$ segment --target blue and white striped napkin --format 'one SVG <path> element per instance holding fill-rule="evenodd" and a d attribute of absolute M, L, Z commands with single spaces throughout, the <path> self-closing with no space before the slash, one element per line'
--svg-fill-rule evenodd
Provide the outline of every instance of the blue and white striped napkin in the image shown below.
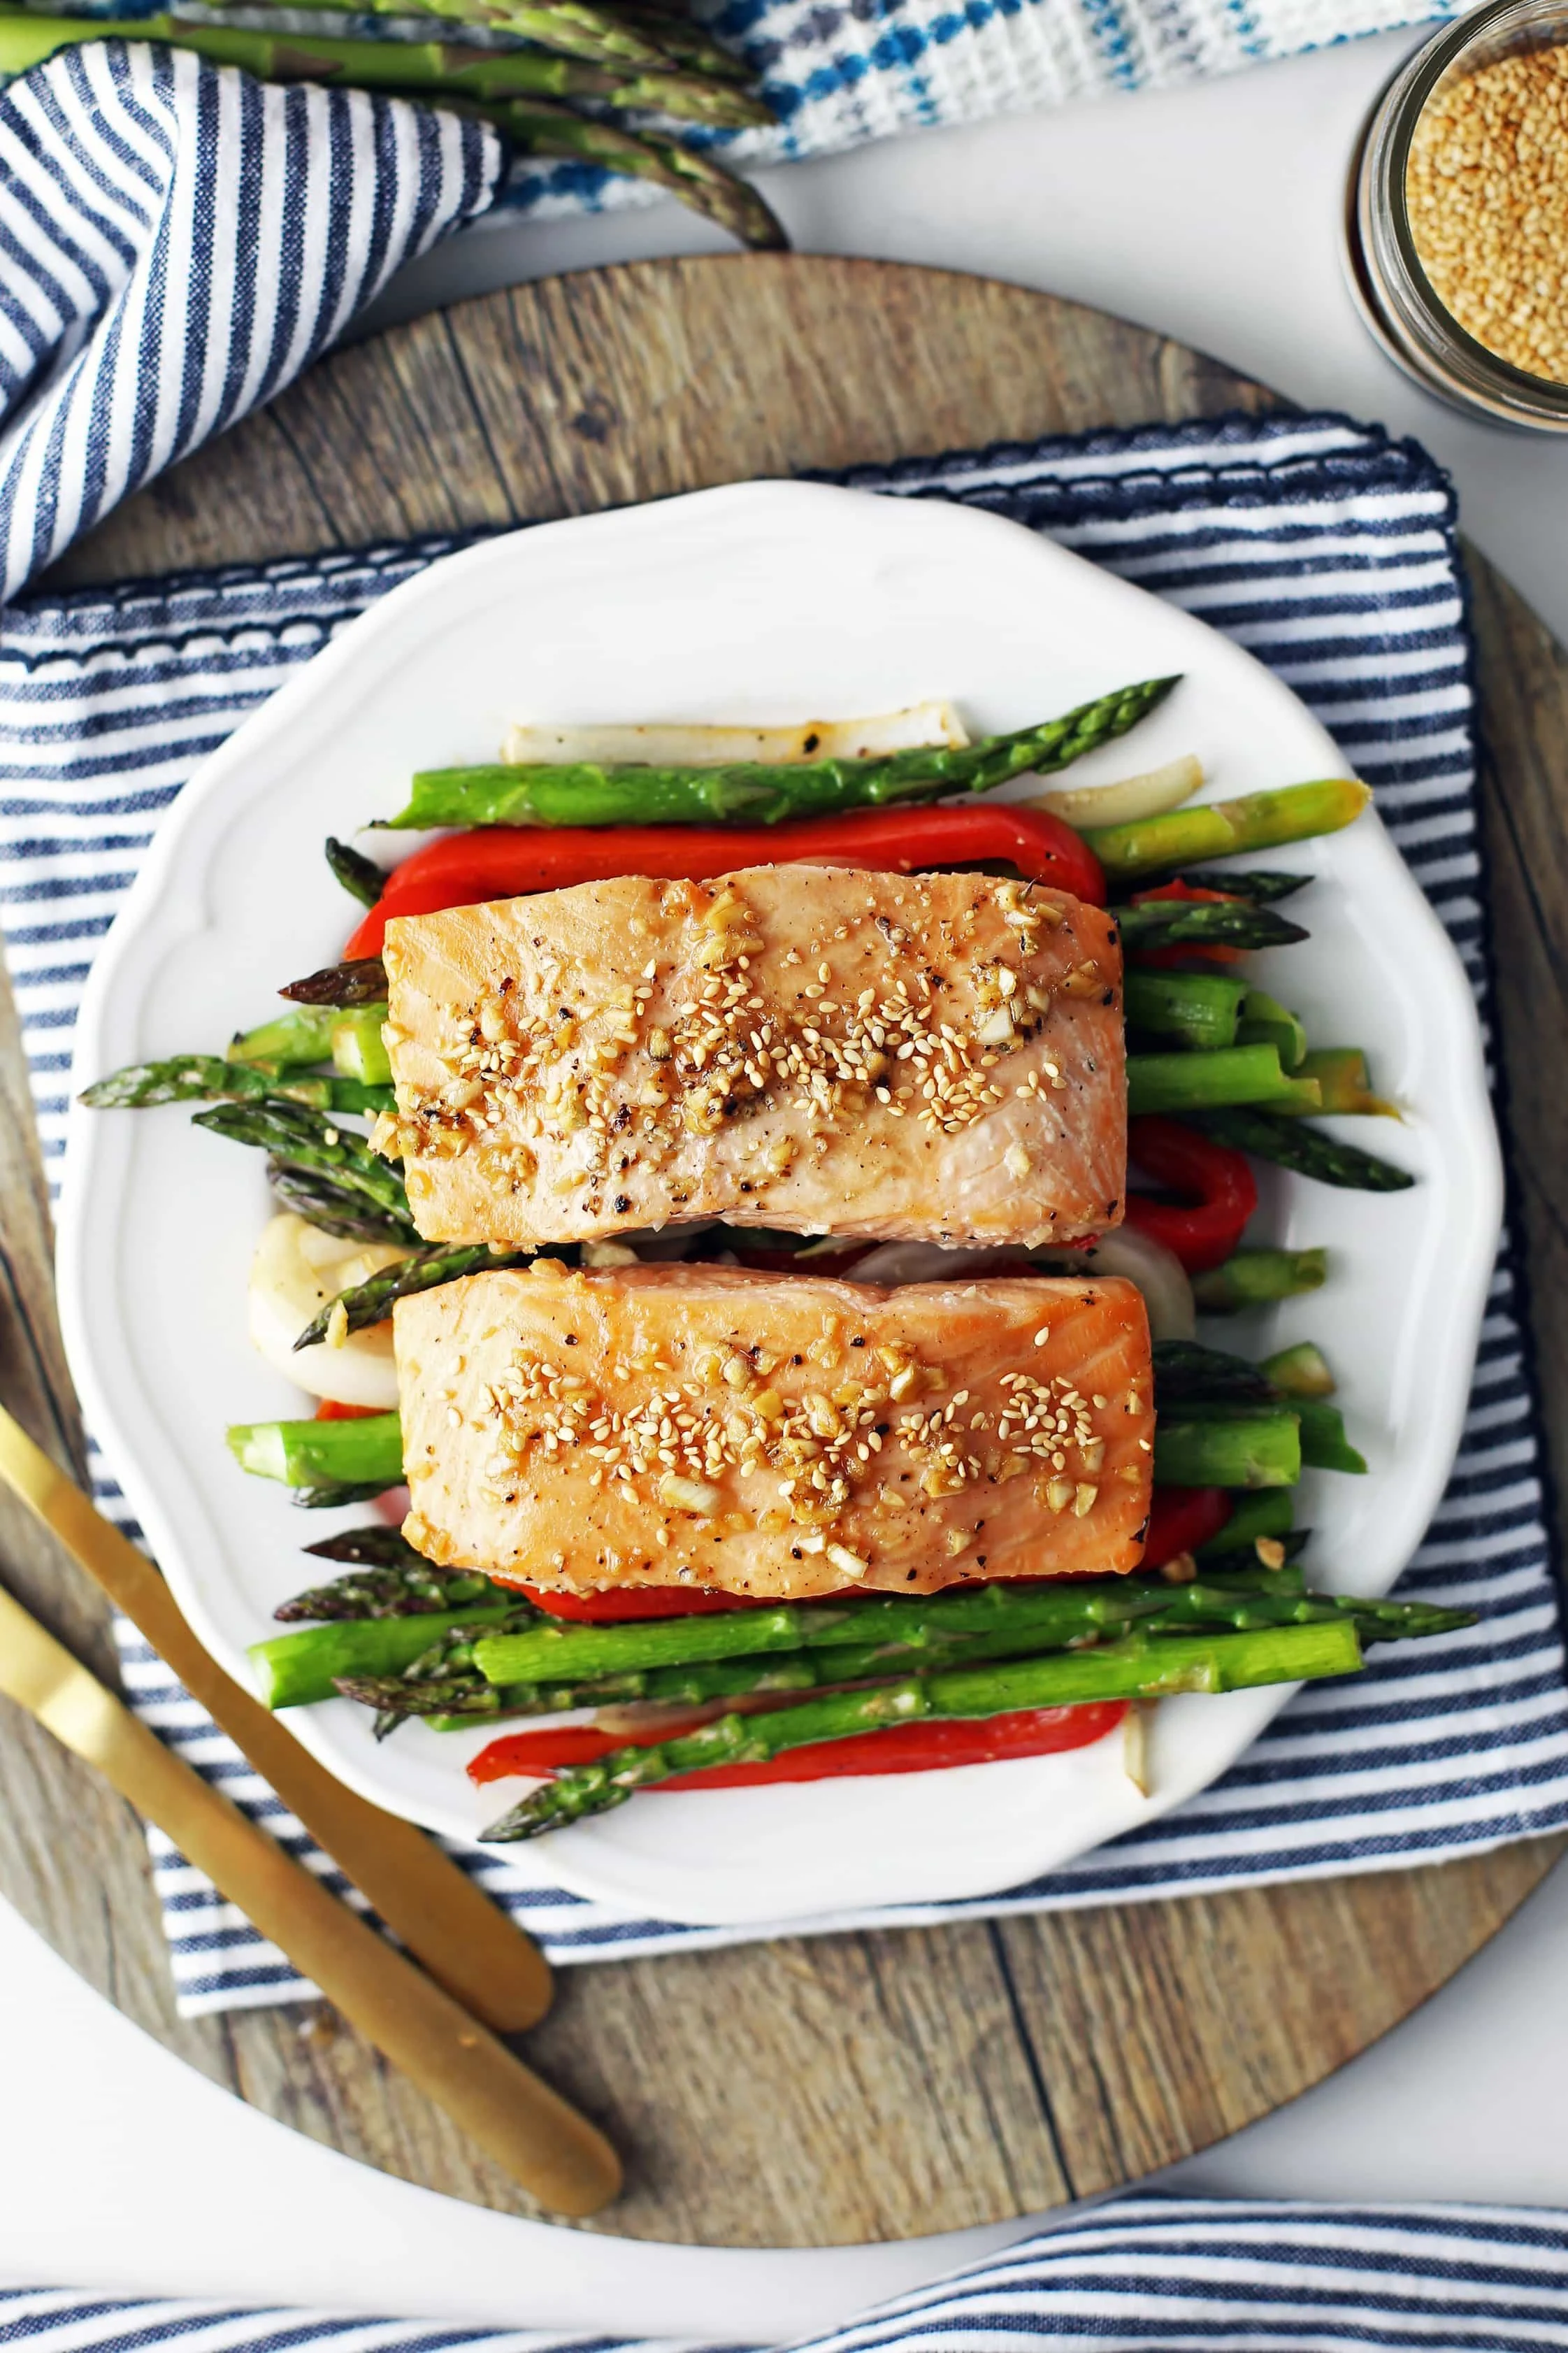
<path fill-rule="evenodd" d="M 1542 2211 L 1454 2206 L 1353 2207 L 1144 2198 L 1118 2199 L 953 2275 L 795 2344 L 791 2353 L 1004 2353 L 1027 2341 L 1088 2353 L 1318 2353 L 1352 2345 L 1377 2353 L 1561 2353 L 1568 2344 L 1568 2224 Z M 0 2291 L 0 2346 L 23 2353 L 144 2353 L 166 2346 L 185 2353 L 678 2353 L 671 2342 L 353 2317 L 284 2307 L 255 2311 L 209 2302 L 110 2298 L 60 2289 Z M 762 2353 L 731 2344 L 723 2353 Z M 689 2344 L 687 2353 L 721 2353 Z"/>
<path fill-rule="evenodd" d="M 1468 965 L 1485 1009 L 1487 949 L 1476 834 L 1473 704 L 1450 487 L 1421 450 L 1334 417 L 1285 417 L 1097 435 L 856 473 L 855 485 L 892 496 L 955 498 L 1007 514 L 1196 613 L 1272 665 L 1332 730 L 1377 801 Z M 903 1924 L 1069 1906 L 1436 1861 L 1568 1825 L 1568 1694 L 1542 1504 L 1536 1419 L 1511 1261 L 1505 1251 L 1494 1279 L 1463 1450 L 1437 1518 L 1412 1566 L 1405 1590 L 1484 1613 L 1473 1633 L 1375 1651 L 1363 1678 L 1304 1691 L 1231 1773 L 1180 1811 L 1037 1882 L 984 1900 L 776 1925 L 778 1929 Z M 90 959 L 170 804 L 198 761 L 338 628 L 450 544 L 432 542 L 16 603 L 0 631 L 0 905 L 51 1178 L 59 1179 L 74 1015 Z M 286 1962 L 154 1833 L 153 1849 L 181 2004 L 187 2012 L 289 2000 L 305 1990 Z M 760 1934 L 626 1916 L 563 1892 L 522 1885 L 505 1854 L 464 1850 L 463 1859 L 561 1963 L 713 1946 Z M 130 1630 L 123 1633 L 125 1681 L 142 1713 L 195 1764 L 298 1850 L 303 1835 Z M 100 1466 L 107 1508 L 125 1513 L 112 1466 Z"/>

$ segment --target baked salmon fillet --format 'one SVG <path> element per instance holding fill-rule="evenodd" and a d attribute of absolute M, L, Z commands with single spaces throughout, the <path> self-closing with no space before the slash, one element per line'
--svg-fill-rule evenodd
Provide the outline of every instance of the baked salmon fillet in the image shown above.
<path fill-rule="evenodd" d="M 685 1264 L 572 1272 L 543 1260 L 530 1269 L 481 1273 L 398 1302 L 394 1322 L 410 1507 L 404 1534 L 431 1561 L 549 1587 L 699 1586 L 744 1595 L 790 1599 L 844 1588 L 927 1592 L 954 1581 L 1125 1571 L 1138 1565 L 1152 1493 L 1152 1350 L 1142 1293 L 1128 1281 L 1011 1279 L 888 1287 Z"/>
<path fill-rule="evenodd" d="M 385 1029 L 398 1105 L 377 1124 L 377 1148 L 403 1160 L 414 1220 L 427 1240 L 531 1247 L 705 1219 L 857 1237 L 1033 1245 L 1079 1240 L 1120 1222 L 1125 1188 L 1126 1113 L 1120 951 L 1112 918 L 1065 893 L 976 874 L 911 876 L 791 865 L 749 869 L 703 883 L 628 878 L 390 922 L 384 945 L 391 1011 Z"/>

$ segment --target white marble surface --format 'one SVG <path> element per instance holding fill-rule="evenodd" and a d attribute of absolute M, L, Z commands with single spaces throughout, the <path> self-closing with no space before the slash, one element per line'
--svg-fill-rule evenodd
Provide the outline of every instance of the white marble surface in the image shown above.
<path fill-rule="evenodd" d="M 437 2200 L 306 2143 L 189 2073 L 86 1990 L 19 1922 L 0 1909 L 0 2280 L 322 2304 L 359 2311 L 740 2340 L 788 2337 L 939 2273 L 1004 2235 L 994 2232 L 837 2254 L 712 2253 L 590 2240 Z M 1457 475 L 1469 533 L 1568 637 L 1568 448 L 1465 423 L 1408 387 L 1365 340 L 1339 275 L 1338 223 L 1345 160 L 1360 116 L 1410 37 L 1399 35 L 1200 88 L 924 136 L 773 175 L 769 190 L 802 248 L 880 255 L 985 272 L 1103 304 L 1215 353 L 1304 402 L 1339 406 L 1418 435 Z M 1559 1873 L 1496 1943 L 1426 2010 L 1321 2091 L 1172 2177 L 1182 2185 L 1228 2193 L 1518 2200 L 1568 2208 L 1568 2008 L 1561 1990 L 1568 1944 L 1568 1879 Z M 384 318 L 505 280 L 642 254 L 707 249 L 717 242 L 687 216 L 664 206 L 587 221 L 485 231 L 410 271 L 382 304 Z"/>

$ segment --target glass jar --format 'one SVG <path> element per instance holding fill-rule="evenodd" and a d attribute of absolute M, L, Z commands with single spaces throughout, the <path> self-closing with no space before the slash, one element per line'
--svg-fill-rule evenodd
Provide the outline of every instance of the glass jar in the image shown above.
<path fill-rule="evenodd" d="M 1351 288 L 1366 324 L 1389 356 L 1424 388 L 1458 408 L 1521 428 L 1568 433 L 1568 385 L 1529 373 L 1496 354 L 1471 335 L 1443 304 L 1422 266 L 1408 216 L 1405 176 L 1417 121 L 1434 95 L 1505 57 L 1568 43 L 1568 6 L 1563 0 L 1489 0 L 1425 43 L 1391 79 L 1367 121 L 1352 168 L 1347 201 L 1346 246 Z"/>

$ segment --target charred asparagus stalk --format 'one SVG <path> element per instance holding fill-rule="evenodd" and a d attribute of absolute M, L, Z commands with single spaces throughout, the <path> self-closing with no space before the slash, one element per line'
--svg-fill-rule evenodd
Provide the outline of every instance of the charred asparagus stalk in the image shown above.
<path fill-rule="evenodd" d="M 194 1124 L 234 1141 L 262 1148 L 281 1166 L 329 1176 L 336 1189 L 358 1195 L 415 1244 L 419 1240 L 409 1214 L 403 1180 L 395 1166 L 371 1152 L 362 1137 L 342 1131 L 328 1115 L 292 1104 L 229 1102 L 196 1114 Z"/>
<path fill-rule="evenodd" d="M 573 1768 L 536 1789 L 481 1835 L 496 1843 L 528 1839 L 622 1803 L 638 1788 L 722 1764 L 763 1762 L 795 1748 L 857 1736 L 899 1723 L 990 1716 L 1026 1709 L 1192 1691 L 1215 1692 L 1355 1672 L 1363 1656 L 1352 1621 L 1338 1621 L 1213 1636 L 1131 1637 L 1104 1647 L 1004 1663 L 951 1669 L 870 1689 L 838 1693 L 763 1715 L 730 1715 L 658 1746 L 621 1749 L 595 1765 Z"/>
<path fill-rule="evenodd" d="M 375 862 L 334 837 L 327 837 L 325 844 L 325 855 L 330 870 L 345 891 L 361 904 L 368 908 L 377 903 L 384 888 L 385 873 Z"/>
<path fill-rule="evenodd" d="M 1232 1107 L 1201 1111 L 1195 1122 L 1219 1141 L 1322 1182 L 1342 1187 L 1377 1192 L 1408 1189 L 1416 1180 L 1407 1172 L 1353 1145 L 1342 1144 L 1297 1120 L 1260 1107 Z"/>
<path fill-rule="evenodd" d="M 321 1343 L 339 1304 L 344 1308 L 347 1332 L 352 1333 L 388 1319 L 397 1300 L 479 1271 L 513 1268 L 529 1263 L 535 1253 L 522 1250 L 504 1251 L 485 1245 L 449 1247 L 441 1245 L 425 1249 L 340 1294 L 306 1326 L 294 1345 L 297 1351 Z"/>
<path fill-rule="evenodd" d="M 414 1554 L 411 1565 L 370 1565 L 299 1593 L 278 1606 L 272 1615 L 280 1623 L 405 1618 L 460 1609 L 473 1604 L 506 1606 L 517 1598 L 477 1571 L 445 1572 Z M 320 1546 L 306 1548 L 319 1553 Z"/>
<path fill-rule="evenodd" d="M 269 1156 L 266 1169 L 268 1183 L 279 1204 L 324 1231 L 342 1237 L 412 1244 L 418 1239 L 406 1219 L 376 1207 L 355 1186 L 340 1181 L 328 1171 L 309 1170 Z"/>
<path fill-rule="evenodd" d="M 1253 950 L 1294 944 L 1310 936 L 1304 928 L 1266 906 L 1203 901 L 1152 900 L 1141 904 L 1119 906 L 1114 909 L 1123 944 L 1130 955 L 1184 945 L 1223 946 Z"/>
<path fill-rule="evenodd" d="M 279 994 L 301 1006 L 343 1008 L 385 1003 L 387 993 L 387 980 L 384 967 L 379 957 L 353 960 L 324 968 L 282 988 Z"/>
<path fill-rule="evenodd" d="M 421 1681 L 418 1662 L 400 1676 L 339 1678 L 338 1692 L 373 1708 L 386 1725 L 416 1717 L 443 1728 L 462 1728 L 478 1719 L 548 1715 L 574 1709 L 636 1704 L 700 1704 L 721 1698 L 772 1694 L 894 1678 L 901 1668 L 934 1664 L 931 1651 L 885 1645 L 847 1645 L 762 1660 L 749 1657 L 629 1672 L 582 1683 L 493 1685 L 471 1671 Z M 1299 1577 L 1261 1573 L 1255 1563 L 1247 1581 L 1153 1587 L 1161 1604 L 1140 1622 L 1144 1632 L 1178 1633 L 1198 1627 L 1243 1631 L 1280 1625 L 1318 1623 L 1350 1617 L 1363 1641 L 1426 1638 L 1473 1624 L 1473 1616 L 1417 1603 L 1375 1602 L 1304 1593 Z M 950 1637 L 946 1653 L 952 1664 L 1037 1654 L 1044 1646 L 1023 1633 Z"/>

